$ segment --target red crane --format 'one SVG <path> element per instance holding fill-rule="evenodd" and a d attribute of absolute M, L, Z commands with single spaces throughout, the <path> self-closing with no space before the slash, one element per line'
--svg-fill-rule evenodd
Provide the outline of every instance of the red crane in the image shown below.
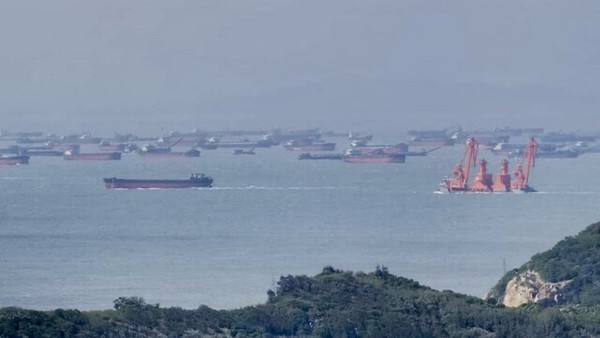
<path fill-rule="evenodd" d="M 465 152 L 462 159 L 460 163 L 455 166 L 453 173 L 454 177 L 444 179 L 443 182 L 449 192 L 468 191 L 468 186 L 467 184 L 470 172 L 471 166 L 475 166 L 477 161 L 476 161 L 478 150 L 478 144 L 475 139 L 476 138 L 471 137 L 467 142 Z M 463 170 L 463 165 L 465 162 L 466 159 L 466 165 Z"/>
<path fill-rule="evenodd" d="M 512 190 L 515 191 L 529 192 L 533 192 L 536 190 L 528 185 L 528 181 L 530 176 L 531 168 L 535 166 L 535 159 L 538 145 L 533 136 L 530 141 L 525 150 L 524 156 L 520 164 L 516 168 L 514 172 L 515 178 L 512 182 Z"/>

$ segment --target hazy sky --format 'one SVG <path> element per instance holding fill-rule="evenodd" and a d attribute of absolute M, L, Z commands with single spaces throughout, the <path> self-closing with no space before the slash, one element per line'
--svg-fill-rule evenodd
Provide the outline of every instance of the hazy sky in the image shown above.
<path fill-rule="evenodd" d="M 600 86 L 600 1 L 527 1 L 322 0 L 156 1 L 110 0 L 94 1 L 0 0 L 0 34 L 2 61 L 0 65 L 0 127 L 11 130 L 72 131 L 148 131 L 228 128 L 315 127 L 374 131 L 380 129 L 442 128 L 453 125 L 475 128 L 542 126 L 551 129 L 600 129 Z"/>

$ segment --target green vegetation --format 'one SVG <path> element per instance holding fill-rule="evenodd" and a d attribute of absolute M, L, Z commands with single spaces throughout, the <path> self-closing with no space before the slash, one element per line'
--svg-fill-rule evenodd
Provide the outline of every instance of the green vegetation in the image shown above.
<path fill-rule="evenodd" d="M 261 337 L 540 337 L 590 337 L 600 335 L 600 307 L 545 308 L 533 306 L 511 309 L 488 303 L 478 298 L 447 291 L 437 291 L 421 285 L 417 282 L 390 274 L 385 267 L 378 267 L 371 273 L 341 271 L 327 266 L 318 276 L 284 276 L 279 280 L 277 290 L 268 292 L 268 301 L 264 304 L 228 311 L 217 311 L 204 306 L 194 310 L 186 310 L 179 308 L 164 308 L 146 303 L 142 298 L 120 298 L 114 301 L 114 310 L 83 312 L 75 310 L 59 310 L 44 312 L 10 308 L 0 309 L 0 337 Z"/>
<path fill-rule="evenodd" d="M 568 237 L 558 243 L 550 250 L 534 255 L 529 262 L 505 275 L 492 291 L 493 298 L 501 299 L 507 283 L 514 276 L 525 271 L 532 270 L 537 271 L 544 280 L 555 283 L 560 281 L 573 280 L 564 292 L 565 304 L 579 304 L 588 306 L 600 304 L 600 222 L 591 225 L 574 237 Z"/>
<path fill-rule="evenodd" d="M 158 304 L 152 305 L 137 297 L 116 299 L 112 310 L 84 312 L 60 309 L 47 312 L 27 310 L 12 307 L 0 309 L 0 337 L 256 337 L 528 337 L 600 337 L 600 222 L 590 226 L 575 237 L 566 238 L 549 251 L 535 255 L 529 262 L 507 274 L 498 284 L 487 301 L 474 297 L 447 291 L 436 291 L 415 281 L 390 274 L 386 267 L 378 266 L 373 273 L 342 271 L 329 266 L 316 276 L 281 276 L 276 290 L 269 290 L 267 303 L 229 311 L 218 311 L 202 306 L 194 310 L 186 310 L 179 308 L 161 308 Z M 516 275 L 529 270 L 537 271 L 545 281 L 554 282 L 572 280 L 566 290 L 568 301 L 565 306 L 545 307 L 531 303 L 512 310 L 496 303 L 509 280 Z"/>

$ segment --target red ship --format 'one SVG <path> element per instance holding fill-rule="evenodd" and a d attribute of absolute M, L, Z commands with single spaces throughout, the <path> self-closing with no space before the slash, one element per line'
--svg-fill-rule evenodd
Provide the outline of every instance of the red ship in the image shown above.
<path fill-rule="evenodd" d="M 121 152 L 114 152 L 92 153 L 81 153 L 66 151 L 62 157 L 66 160 L 121 160 Z"/>
<path fill-rule="evenodd" d="M 28 164 L 29 162 L 29 156 L 0 156 L 0 165 L 17 165 Z"/>
<path fill-rule="evenodd" d="M 113 177 L 111 178 L 104 178 L 105 187 L 108 189 L 174 189 L 189 188 L 212 187 L 213 179 L 210 177 L 203 174 L 191 174 L 189 179 L 182 180 L 162 179 L 125 179 Z"/>
<path fill-rule="evenodd" d="M 538 149 L 538 145 L 534 138 L 531 138 L 529 143 L 526 148 L 525 155 L 517 166 L 514 172 L 514 179 L 511 179 L 508 169 L 508 161 L 504 159 L 501 163 L 501 172 L 497 176 L 496 181 L 493 180 L 492 174 L 488 173 L 487 168 L 488 163 L 484 158 L 477 162 L 478 144 L 475 138 L 471 137 L 467 143 L 467 146 L 461 162 L 454 167 L 453 173 L 453 177 L 449 177 L 443 178 L 440 188 L 440 192 L 447 192 L 451 193 L 458 192 L 536 192 L 528 183 L 532 168 L 535 164 L 536 153 Z M 475 166 L 479 162 L 479 171 L 475 176 L 472 183 L 468 184 L 469 175 L 471 167 Z"/>

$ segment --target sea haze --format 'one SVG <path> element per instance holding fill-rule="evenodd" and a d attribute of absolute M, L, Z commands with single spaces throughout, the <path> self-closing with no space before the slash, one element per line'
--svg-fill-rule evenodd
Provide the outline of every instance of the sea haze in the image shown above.
<path fill-rule="evenodd" d="M 576 159 L 538 159 L 530 183 L 541 192 L 532 194 L 434 194 L 441 177 L 449 174 L 464 151 L 461 145 L 438 150 L 425 157 L 408 157 L 405 164 L 349 164 L 338 161 L 299 161 L 296 153 L 277 147 L 256 150 L 256 156 L 233 156 L 231 149 L 205 150 L 199 158 L 177 159 L 150 159 L 126 154 L 121 161 L 65 161 L 61 158 L 36 157 L 26 166 L 0 167 L 0 272 L 0 306 L 17 306 L 36 309 L 75 308 L 84 310 L 112 308 L 112 300 L 124 296 L 142 296 L 147 302 L 193 309 L 203 304 L 218 309 L 231 309 L 266 302 L 266 293 L 282 275 L 317 274 L 327 264 L 343 270 L 373 271 L 378 264 L 387 266 L 392 274 L 408 277 L 437 289 L 448 289 L 481 297 L 503 274 L 504 270 L 519 266 L 536 253 L 548 249 L 565 236 L 573 235 L 598 219 L 597 207 L 600 203 L 600 178 L 588 169 L 600 166 L 600 154 L 585 154 Z M 183 178 L 194 172 L 206 173 L 215 179 L 213 189 L 167 190 L 106 190 L 102 177 L 153 178 Z M 498 171 L 500 158 L 481 151 L 493 173 Z M 344 147 L 347 140 L 339 138 L 338 150 Z"/>

